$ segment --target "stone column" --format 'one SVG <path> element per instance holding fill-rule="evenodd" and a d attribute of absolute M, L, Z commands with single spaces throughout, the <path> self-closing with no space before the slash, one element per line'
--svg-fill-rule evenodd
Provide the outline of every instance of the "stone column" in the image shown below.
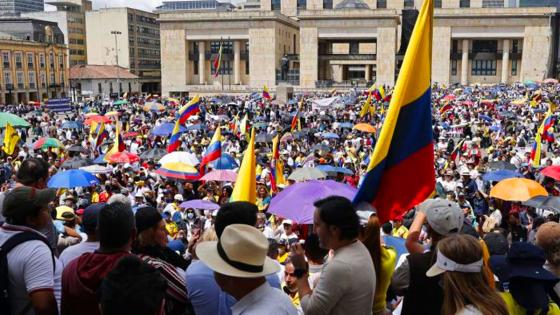
<path fill-rule="evenodd" d="M 461 73 L 461 84 L 463 85 L 467 85 L 468 83 L 468 71 L 469 51 L 469 40 L 467 39 L 463 39 L 462 42 L 462 52 Z"/>
<path fill-rule="evenodd" d="M 206 77 L 205 72 L 205 43 L 204 41 L 200 41 L 198 46 L 199 58 L 198 64 L 199 70 L 199 84 L 203 85 L 205 82 Z"/>
<path fill-rule="evenodd" d="M 307 88 L 314 88 L 317 80 L 318 80 L 318 70 L 319 66 L 318 57 L 318 48 L 319 44 L 318 35 L 318 31 L 316 27 L 305 27 L 300 29 L 300 86 Z"/>
<path fill-rule="evenodd" d="M 365 64 L 365 79 L 366 81 L 370 81 L 371 79 L 371 66 L 369 64 Z"/>
<path fill-rule="evenodd" d="M 233 43 L 234 57 L 233 72 L 234 70 L 234 84 L 238 85 L 241 84 L 241 74 L 240 63 L 241 65 L 240 58 L 240 41 L 236 39 Z"/>
<path fill-rule="evenodd" d="M 502 49 L 503 53 L 502 58 L 502 63 L 501 82 L 503 83 L 507 83 L 508 79 L 509 67 L 509 58 L 510 42 L 512 42 L 508 39 L 504 39 Z"/>
<path fill-rule="evenodd" d="M 396 47 L 397 37 L 396 27 L 380 27 L 377 31 L 377 73 L 376 84 L 386 84 L 384 85 L 394 86 L 395 82 Z"/>

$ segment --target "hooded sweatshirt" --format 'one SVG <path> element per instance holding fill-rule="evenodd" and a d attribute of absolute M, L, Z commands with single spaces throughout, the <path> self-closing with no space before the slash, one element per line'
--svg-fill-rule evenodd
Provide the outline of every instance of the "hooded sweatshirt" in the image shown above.
<path fill-rule="evenodd" d="M 94 252 L 92 253 L 87 253 L 72 261 L 65 267 L 62 277 L 62 292 L 61 311 L 62 315 L 71 315 L 75 314 L 86 315 L 100 315 L 97 299 L 97 291 L 106 275 L 110 272 L 119 260 L 123 257 L 131 254 L 128 252 L 117 252 L 105 254 L 103 253 Z"/>

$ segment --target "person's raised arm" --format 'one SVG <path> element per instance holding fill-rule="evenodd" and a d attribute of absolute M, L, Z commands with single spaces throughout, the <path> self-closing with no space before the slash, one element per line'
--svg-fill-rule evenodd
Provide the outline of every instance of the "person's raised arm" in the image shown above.
<path fill-rule="evenodd" d="M 424 247 L 419 243 L 419 239 L 426 216 L 425 216 L 424 212 L 420 211 L 416 211 L 416 214 L 412 223 L 409 229 L 408 235 L 405 242 L 406 247 L 409 253 L 420 253 L 424 252 Z"/>

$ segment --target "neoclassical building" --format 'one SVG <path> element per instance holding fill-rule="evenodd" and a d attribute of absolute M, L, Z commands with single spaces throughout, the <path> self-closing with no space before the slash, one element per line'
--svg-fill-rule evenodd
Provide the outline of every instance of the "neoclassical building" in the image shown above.
<path fill-rule="evenodd" d="M 180 10 L 159 12 L 161 47 L 162 93 L 176 95 L 192 92 L 244 92 L 262 88 L 265 84 L 272 89 L 281 84 L 293 85 L 296 90 L 308 90 L 320 88 L 348 88 L 354 86 L 367 86 L 373 82 L 394 85 L 422 0 L 262 0 L 258 2 L 248 1 L 231 10 Z M 557 75 L 559 43 L 559 25 L 557 5 L 548 0 L 435 0 L 433 56 L 433 81 L 444 84 L 505 83 L 529 80 L 540 80 Z M 222 48 L 221 66 L 217 72 L 213 65 L 221 44 Z"/>

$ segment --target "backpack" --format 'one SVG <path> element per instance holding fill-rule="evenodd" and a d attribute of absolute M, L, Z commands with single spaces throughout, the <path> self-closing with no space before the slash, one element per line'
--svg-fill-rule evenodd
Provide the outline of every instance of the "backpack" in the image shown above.
<path fill-rule="evenodd" d="M 37 240 L 44 242 L 50 250 L 50 246 L 45 238 L 31 231 L 25 231 L 10 237 L 5 243 L 0 246 L 0 310 L 6 311 L 6 314 L 10 314 L 9 292 L 8 291 L 9 286 L 8 273 L 8 265 L 7 256 L 10 251 L 17 246 L 28 241 Z M 52 255 L 53 265 L 53 269 L 56 268 L 55 263 L 54 254 Z M 32 306 L 29 304 L 26 308 L 27 310 Z"/>

